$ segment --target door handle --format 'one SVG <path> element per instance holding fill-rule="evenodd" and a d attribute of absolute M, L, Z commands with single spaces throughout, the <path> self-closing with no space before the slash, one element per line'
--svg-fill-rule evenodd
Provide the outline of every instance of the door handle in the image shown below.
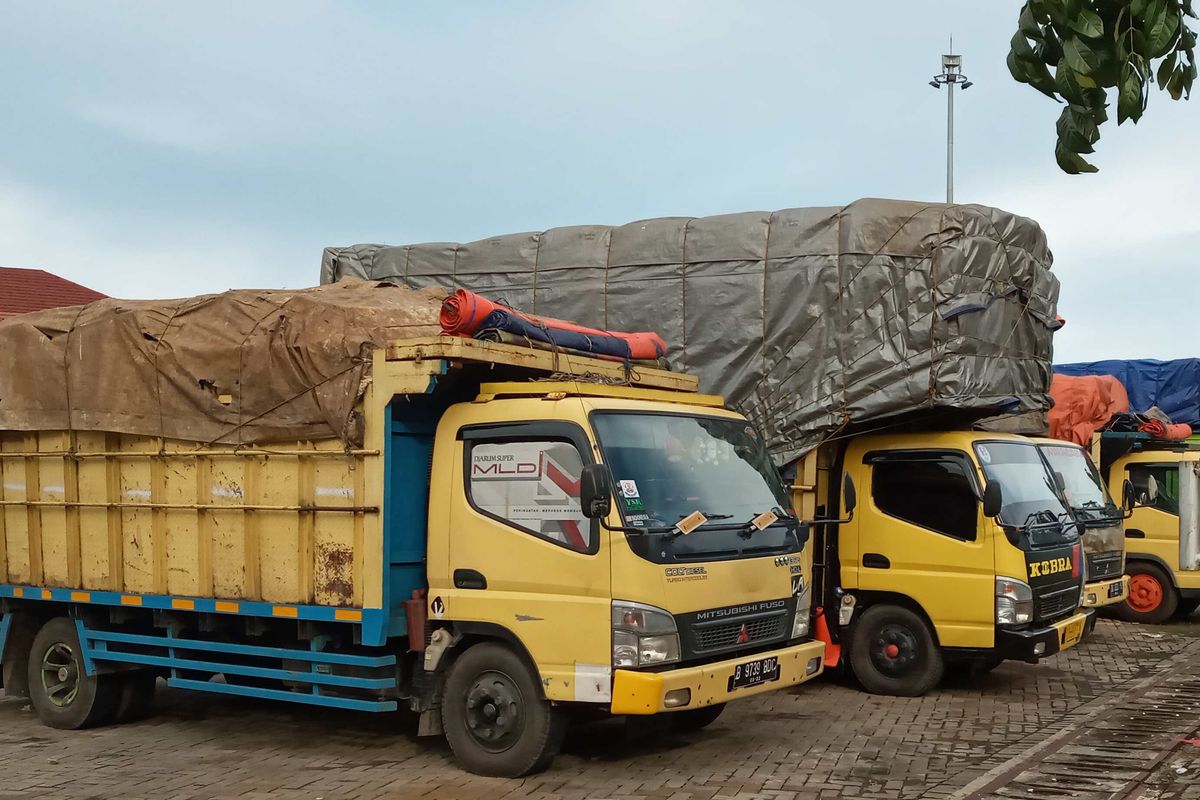
<path fill-rule="evenodd" d="M 862 558 L 862 565 L 869 568 L 890 569 L 890 560 L 884 555 L 876 553 L 865 553 Z"/>
<path fill-rule="evenodd" d="M 1146 534 L 1142 530 L 1138 529 L 1127 529 L 1125 532 L 1125 537 L 1135 539 L 1142 539 L 1146 538 Z"/>
<path fill-rule="evenodd" d="M 455 587 L 461 589 L 482 590 L 487 588 L 487 582 L 485 576 L 481 573 L 475 570 L 469 569 L 456 569 L 453 574 L 453 582 Z"/>

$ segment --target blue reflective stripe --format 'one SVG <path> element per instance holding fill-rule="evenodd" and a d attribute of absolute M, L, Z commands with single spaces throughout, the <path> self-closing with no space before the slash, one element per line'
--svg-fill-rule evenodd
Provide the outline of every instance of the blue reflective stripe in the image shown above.
<path fill-rule="evenodd" d="M 272 658 L 284 658 L 311 662 L 366 667 L 383 667 L 396 665 L 395 655 L 370 656 L 339 653 L 316 652 L 308 650 L 265 647 L 233 643 L 171 638 L 95 630 L 87 630 L 87 637 L 96 641 L 141 645 L 170 647 L 176 650 L 195 650 Z"/>
<path fill-rule="evenodd" d="M 240 675 L 348 688 L 369 689 L 380 689 L 395 688 L 396 680 L 387 678 L 364 678 L 332 675 L 310 672 L 299 672 L 281 669 L 245 666 L 233 664 L 103 650 L 93 650 L 91 656 L 94 660 L 108 661 L 195 671 Z"/>
<path fill-rule="evenodd" d="M 3 657 L 9 631 L 12 623 L 13 615 L 9 613 L 0 614 L 0 658 Z"/>
<path fill-rule="evenodd" d="M 382 629 L 386 627 L 386 612 L 381 609 L 302 605 L 216 598 L 199 598 L 180 596 L 116 592 L 73 588 L 54 588 L 35 586 L 0 584 L 0 597 L 36 601 L 48 600 L 56 602 L 170 610 L 184 613 L 195 612 L 239 616 L 267 617 L 279 619 L 296 619 L 358 625 Z M 337 619 L 337 613 L 361 614 L 361 620 Z M 236 604 L 237 611 L 220 610 L 217 605 Z M 73 599 L 72 594 L 84 593 L 88 595 L 87 601 Z M 192 607 L 186 609 L 175 606 L 174 601 L 184 601 Z M 285 616 L 276 613 L 276 608 L 289 608 L 289 614 Z M 137 598 L 135 603 L 126 602 L 122 598 Z M 42 592 L 48 592 L 50 597 L 43 597 Z"/>
<path fill-rule="evenodd" d="M 231 695 L 251 697 L 327 707 L 374 712 L 391 712 L 397 710 L 397 704 L 394 700 L 378 701 L 345 698 L 314 694 L 299 693 L 281 690 L 241 686 L 179 678 L 170 678 L 167 682 L 171 687 Z"/>

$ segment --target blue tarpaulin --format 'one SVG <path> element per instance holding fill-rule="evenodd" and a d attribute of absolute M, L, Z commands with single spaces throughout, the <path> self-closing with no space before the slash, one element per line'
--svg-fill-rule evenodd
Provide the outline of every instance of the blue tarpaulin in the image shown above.
<path fill-rule="evenodd" d="M 1073 376 L 1094 375 L 1112 375 L 1122 383 L 1128 393 L 1131 411 L 1141 413 L 1156 405 L 1175 422 L 1188 423 L 1195 429 L 1200 427 L 1200 359 L 1181 359 L 1166 361 L 1147 359 L 1131 360 L 1111 360 L 1053 365 L 1056 373 Z"/>

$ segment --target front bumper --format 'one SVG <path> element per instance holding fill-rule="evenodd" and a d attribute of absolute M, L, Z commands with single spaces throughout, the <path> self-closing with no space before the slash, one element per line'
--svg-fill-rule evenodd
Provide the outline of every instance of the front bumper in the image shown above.
<path fill-rule="evenodd" d="M 653 673 L 618 669 L 614 671 L 611 713 L 621 715 L 644 715 L 705 707 L 803 683 L 816 677 L 822 673 L 825 647 L 823 642 L 814 641 L 790 647 L 703 665 Z M 730 689 L 731 678 L 737 665 L 774 656 L 779 660 L 779 678 L 754 686 Z M 666 693 L 686 689 L 690 691 L 690 698 L 686 704 L 669 707 L 665 704 Z"/>
<path fill-rule="evenodd" d="M 1035 662 L 1039 659 L 1060 652 L 1076 645 L 1091 632 L 1095 624 L 1095 611 L 1091 609 L 1082 609 L 1073 615 L 1050 626 L 1025 630 L 1013 630 L 998 628 L 996 634 L 996 654 L 1006 659 Z"/>
<path fill-rule="evenodd" d="M 1129 576 L 1121 576 L 1113 579 L 1086 584 L 1084 588 L 1084 607 L 1102 607 L 1124 601 L 1128 595 Z M 1119 585 L 1119 590 L 1111 588 Z"/>

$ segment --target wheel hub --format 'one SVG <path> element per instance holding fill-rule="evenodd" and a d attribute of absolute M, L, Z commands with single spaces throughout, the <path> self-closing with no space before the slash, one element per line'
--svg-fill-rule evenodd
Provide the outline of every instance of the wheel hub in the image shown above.
<path fill-rule="evenodd" d="M 519 738 L 524 714 L 522 694 L 514 681 L 507 675 L 498 671 L 487 671 L 478 676 L 471 685 L 466 697 L 466 711 L 468 731 L 478 744 L 491 752 L 501 752 L 513 746 Z"/>
<path fill-rule="evenodd" d="M 889 624 L 882 627 L 871 644 L 870 653 L 873 662 L 880 671 L 892 676 L 903 675 L 917 666 L 920 656 L 920 650 L 917 637 L 907 626 L 896 624 Z"/>
<path fill-rule="evenodd" d="M 67 643 L 57 642 L 50 646 L 43 654 L 40 671 L 42 688 L 50 702 L 60 708 L 69 706 L 75 699 L 78 693 L 80 677 L 73 649 Z"/>
<path fill-rule="evenodd" d="M 1163 589 L 1158 580 L 1149 574 L 1142 573 L 1131 576 L 1130 587 L 1127 601 L 1134 611 L 1141 613 L 1151 613 L 1160 606 L 1163 600 Z"/>

